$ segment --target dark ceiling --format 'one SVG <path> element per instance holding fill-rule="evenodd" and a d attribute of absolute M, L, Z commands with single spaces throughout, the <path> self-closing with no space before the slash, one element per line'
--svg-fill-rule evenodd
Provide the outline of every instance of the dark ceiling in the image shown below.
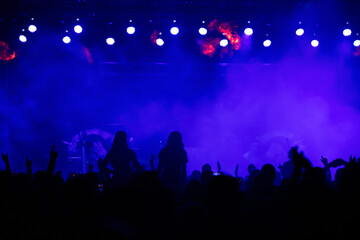
<path fill-rule="evenodd" d="M 113 0 L 14 0 L 1 0 L 0 17 L 3 21 L 14 18 L 40 16 L 45 18 L 54 17 L 53 18 L 75 16 L 84 18 L 95 15 L 108 17 L 117 16 L 148 17 L 174 17 L 185 16 L 188 18 L 208 17 L 219 18 L 225 17 L 231 19 L 235 19 L 241 17 L 248 18 L 261 17 L 272 18 L 282 16 L 292 15 L 306 9 L 306 14 L 315 15 L 319 15 L 325 18 L 333 18 L 333 12 L 341 12 L 352 18 L 358 17 L 360 8 L 360 1 L 356 0 L 251 0 L 214 0 L 212 1 L 206 0 Z"/>

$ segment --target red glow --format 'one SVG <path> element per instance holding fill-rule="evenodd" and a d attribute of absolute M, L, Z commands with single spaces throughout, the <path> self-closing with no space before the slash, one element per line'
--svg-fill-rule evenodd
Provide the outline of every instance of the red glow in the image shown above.
<path fill-rule="evenodd" d="M 93 64 L 93 60 L 90 50 L 86 47 L 84 45 L 83 50 L 83 52 L 89 64 Z"/>
<path fill-rule="evenodd" d="M 236 33 L 235 33 L 230 36 L 228 38 L 232 46 L 235 50 L 239 50 L 239 49 L 241 45 L 241 37 Z"/>
<path fill-rule="evenodd" d="M 360 47 L 357 47 L 356 51 L 354 53 L 355 58 L 356 57 L 360 56 Z"/>
<path fill-rule="evenodd" d="M 228 22 L 220 22 L 220 21 L 216 19 L 212 21 L 211 21 L 207 27 L 208 31 L 212 31 L 216 30 L 219 34 L 220 33 L 228 39 L 233 50 L 239 50 L 241 45 L 241 39 L 240 35 L 236 32 L 237 26 L 232 24 Z M 216 50 L 219 46 L 220 38 L 207 38 L 207 39 L 201 42 L 201 50 L 204 55 L 213 56 Z"/>
<path fill-rule="evenodd" d="M 219 20 L 215 19 L 209 23 L 208 27 L 207 27 L 209 31 L 213 31 L 218 29 L 219 24 Z"/>
<path fill-rule="evenodd" d="M 15 51 L 11 52 L 10 52 L 8 44 L 4 42 L 0 41 L 0 60 L 7 61 L 9 61 L 15 58 L 16 56 L 16 55 Z"/>
<path fill-rule="evenodd" d="M 154 31 L 151 35 L 150 40 L 152 43 L 156 44 L 156 41 L 158 37 L 158 33 L 155 29 Z"/>
<path fill-rule="evenodd" d="M 218 27 L 218 31 L 224 35 L 230 42 L 231 45 L 233 49 L 238 50 L 239 50 L 241 43 L 241 37 L 235 32 L 234 28 L 236 28 L 236 26 L 234 26 L 227 22 L 223 23 L 220 23 Z"/>
<path fill-rule="evenodd" d="M 220 38 L 218 38 L 212 39 L 210 38 L 208 39 L 202 43 L 201 48 L 202 53 L 205 55 L 212 57 L 214 54 L 216 49 L 219 45 L 220 41 Z"/>

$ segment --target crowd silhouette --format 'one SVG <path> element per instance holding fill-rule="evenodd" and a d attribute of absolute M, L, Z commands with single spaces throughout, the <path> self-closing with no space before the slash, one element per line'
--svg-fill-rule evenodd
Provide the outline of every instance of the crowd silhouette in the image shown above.
<path fill-rule="evenodd" d="M 323 167 L 315 167 L 296 146 L 289 150 L 288 161 L 276 167 L 267 163 L 258 169 L 252 162 L 248 167 L 248 176 L 242 177 L 238 175 L 239 165 L 237 165 L 233 176 L 222 173 L 219 161 L 215 172 L 209 164 L 187 175 L 186 166 L 188 160 L 181 134 L 176 131 L 169 135 L 166 146 L 158 154 L 158 166 L 154 165 L 154 155 L 150 159 L 151 170 L 147 170 L 139 164 L 135 152 L 128 147 L 126 132 L 118 131 L 115 136 L 112 147 L 104 159 L 98 159 L 99 172 L 94 172 L 91 166 L 86 174 L 70 174 L 65 180 L 59 172 L 55 172 L 57 154 L 54 144 L 50 152 L 49 163 L 46 170 L 32 173 L 32 161 L 26 158 L 26 173 L 14 173 L 11 168 L 11 157 L 3 153 L 1 157 L 5 165 L 5 171 L 0 171 L 0 236 L 4 239 L 23 239 L 31 237 L 37 239 L 238 239 L 311 239 L 348 239 L 356 237 L 360 220 L 360 160 L 350 155 L 349 162 L 339 158 L 329 162 L 325 157 L 321 156 Z M 338 168 L 332 182 L 330 168 Z"/>

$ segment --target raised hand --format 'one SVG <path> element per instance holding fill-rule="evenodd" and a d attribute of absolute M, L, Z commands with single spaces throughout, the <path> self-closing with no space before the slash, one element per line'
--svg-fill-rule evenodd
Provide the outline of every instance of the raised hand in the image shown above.
<path fill-rule="evenodd" d="M 2 160 L 3 160 L 5 164 L 9 163 L 9 159 L 8 154 L 7 152 L 6 155 L 2 153 L 1 154 Z"/>
<path fill-rule="evenodd" d="M 238 178 L 239 177 L 238 172 L 239 168 L 239 164 L 237 164 L 235 168 L 235 177 Z"/>
<path fill-rule="evenodd" d="M 322 156 L 321 157 L 321 161 L 325 167 L 328 165 L 328 159 Z"/>
<path fill-rule="evenodd" d="M 51 159 L 55 160 L 58 156 L 58 153 L 53 149 L 55 149 L 55 145 L 54 143 L 50 153 L 50 159 Z"/>
<path fill-rule="evenodd" d="M 11 171 L 10 164 L 9 160 L 8 153 L 6 155 L 2 153 L 1 154 L 2 160 L 4 161 L 6 169 L 6 170 L 9 174 L 13 173 Z"/>
<path fill-rule="evenodd" d="M 55 168 L 55 163 L 58 156 L 58 153 L 54 150 L 55 148 L 55 144 L 54 144 L 51 150 L 50 155 L 50 159 L 48 167 L 46 173 L 47 171 L 47 174 L 52 176 Z"/>
<path fill-rule="evenodd" d="M 352 155 L 350 155 L 349 162 L 351 163 L 355 163 L 356 161 L 356 156 L 352 157 Z"/>
<path fill-rule="evenodd" d="M 31 176 L 32 172 L 32 167 L 31 169 L 32 165 L 32 160 L 29 160 L 29 158 L 27 155 L 26 160 L 26 164 L 27 174 Z"/>
<path fill-rule="evenodd" d="M 218 160 L 217 163 L 217 172 L 220 173 L 221 171 L 221 166 Z"/>
<path fill-rule="evenodd" d="M 282 165 L 279 163 L 278 167 L 281 171 L 283 169 L 283 165 Z"/>
<path fill-rule="evenodd" d="M 27 168 L 31 168 L 32 164 L 32 160 L 29 160 L 29 158 L 27 155 L 26 160 L 26 166 Z"/>

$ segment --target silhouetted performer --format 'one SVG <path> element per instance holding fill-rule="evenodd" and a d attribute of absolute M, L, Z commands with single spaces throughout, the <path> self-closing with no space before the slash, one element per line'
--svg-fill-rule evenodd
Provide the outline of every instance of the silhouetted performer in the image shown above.
<path fill-rule="evenodd" d="M 109 163 L 113 168 L 113 180 L 119 183 L 127 183 L 130 179 L 132 172 L 132 167 L 138 170 L 142 168 L 137 160 L 136 155 L 134 151 L 128 148 L 127 136 L 124 131 L 118 131 L 115 136 L 112 146 L 110 150 L 107 154 L 102 164 L 103 170 Z"/>
<path fill-rule="evenodd" d="M 188 161 L 187 153 L 184 149 L 184 145 L 182 141 L 182 135 L 177 131 L 175 131 L 170 134 L 166 145 L 160 152 L 158 156 L 159 158 L 159 162 L 157 171 L 160 177 L 165 184 L 171 188 L 177 188 L 181 189 L 185 183 L 187 175 L 186 170 L 186 164 Z"/>

